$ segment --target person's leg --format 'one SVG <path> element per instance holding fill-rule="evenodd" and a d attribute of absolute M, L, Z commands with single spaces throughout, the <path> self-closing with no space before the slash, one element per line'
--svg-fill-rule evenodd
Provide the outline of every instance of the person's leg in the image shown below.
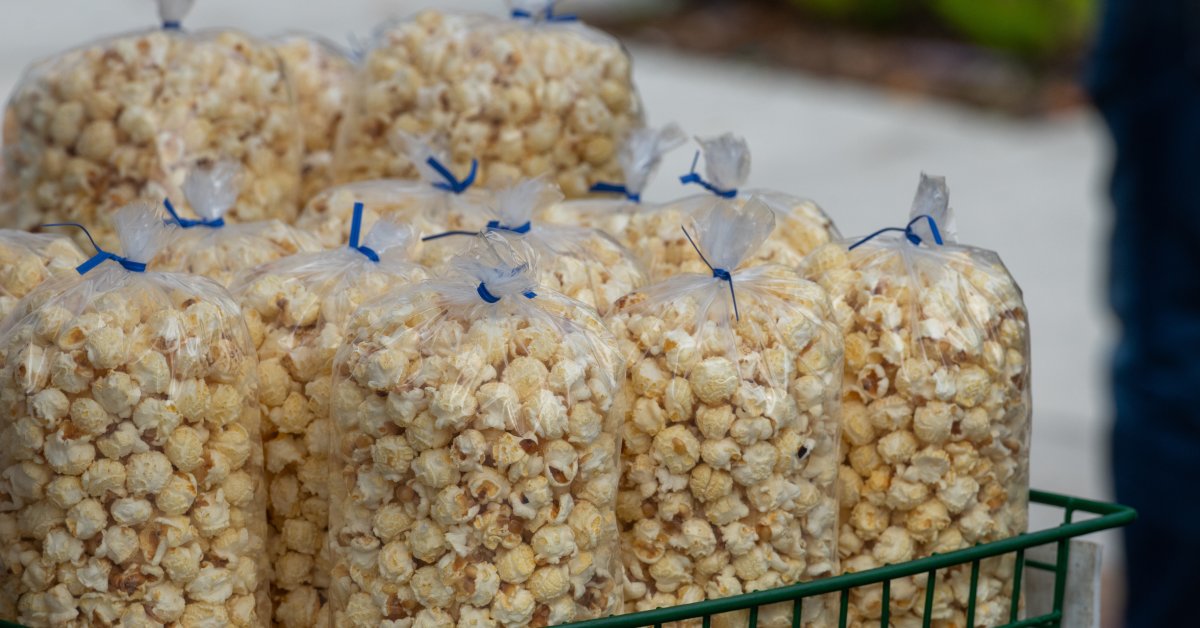
<path fill-rule="evenodd" d="M 1116 416 L 1112 444 L 1114 483 L 1118 500 L 1139 510 L 1139 520 L 1124 531 L 1127 588 L 1125 627 L 1132 628 L 1200 626 L 1195 600 L 1200 600 L 1200 538 L 1196 523 L 1200 521 L 1200 376 L 1200 84 L 1195 67 L 1197 40 L 1191 35 L 1200 25 L 1190 22 L 1193 0 L 1110 0 L 1090 87 L 1113 137 L 1116 153 L 1111 189 L 1115 215 L 1111 246 L 1109 298 L 1122 327 L 1112 370 Z"/>

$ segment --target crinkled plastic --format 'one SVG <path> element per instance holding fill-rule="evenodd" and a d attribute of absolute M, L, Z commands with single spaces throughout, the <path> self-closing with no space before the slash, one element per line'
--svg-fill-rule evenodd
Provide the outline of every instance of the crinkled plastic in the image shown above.
<path fill-rule="evenodd" d="M 301 199 L 305 203 L 322 190 L 333 184 L 333 151 L 338 129 L 351 91 L 355 65 L 349 55 L 338 46 L 319 36 L 307 33 L 291 32 L 272 39 L 275 49 L 282 59 L 293 89 L 304 139 Z"/>
<path fill-rule="evenodd" d="M 621 184 L 601 183 L 591 191 L 612 193 L 608 197 L 570 200 L 548 206 L 540 219 L 553 223 L 601 229 L 609 233 L 624 233 L 630 214 L 642 211 L 643 192 L 658 168 L 664 155 L 687 142 L 687 136 L 676 123 L 659 128 L 642 128 L 634 130 L 627 138 L 618 155 L 625 183 Z"/>
<path fill-rule="evenodd" d="M 713 189 L 669 203 L 642 206 L 639 211 L 630 214 L 624 224 L 610 225 L 610 233 L 642 259 L 652 279 L 659 279 L 683 272 L 702 272 L 706 270 L 678 228 L 690 216 L 718 204 L 741 208 L 751 197 L 756 197 L 772 209 L 776 216 L 777 229 L 743 264 L 775 263 L 794 267 L 810 252 L 822 244 L 841 238 L 832 220 L 812 201 L 774 190 L 742 189 L 750 168 L 750 153 L 745 140 L 730 133 L 709 139 L 699 138 L 705 160 L 705 176 L 700 178 Z"/>
<path fill-rule="evenodd" d="M 155 257 L 154 266 L 161 270 L 192 273 L 208 277 L 227 287 L 238 272 L 298 253 L 317 251 L 323 248 L 317 239 L 301 230 L 293 228 L 278 220 L 225 224 L 224 218 L 238 207 L 239 180 L 242 176 L 240 167 L 236 162 L 223 161 L 204 167 L 197 167 L 191 171 L 183 186 L 184 198 L 200 220 L 195 220 L 181 216 L 174 221 L 184 227 Z"/>
<path fill-rule="evenodd" d="M 451 183 L 427 162 L 431 158 L 440 165 L 445 162 L 444 156 L 429 145 L 427 138 L 404 135 L 400 139 L 412 162 L 420 164 L 421 182 L 392 179 L 365 181 L 337 186 L 324 190 L 306 204 L 296 224 L 298 228 L 312 234 L 327 248 L 337 247 L 347 240 L 355 204 L 361 202 L 365 207 L 364 220 L 369 223 L 382 219 L 412 225 L 421 236 L 446 230 L 450 216 L 475 215 L 484 211 L 479 207 L 490 200 L 491 193 L 472 182 L 470 165 L 458 173 L 450 172 Z"/>
<path fill-rule="evenodd" d="M 828 244 L 810 255 L 801 270 L 829 290 L 846 345 L 842 430 L 844 455 L 839 473 L 842 526 L 839 542 L 844 570 L 860 571 L 1006 538 L 1025 532 L 1028 518 L 1030 406 L 1028 316 L 1019 288 L 995 253 L 956 242 L 944 179 L 923 177 L 906 234 L 884 232 L 869 240 L 851 240 Z M 1006 624 L 1013 586 L 1013 556 L 982 561 L 976 593 L 976 626 Z M 947 625 L 965 625 L 970 565 L 938 571 L 932 617 Z M 899 624 L 919 623 L 925 600 L 925 577 L 892 581 L 891 618 Z M 851 624 L 878 616 L 882 602 L 879 586 L 852 591 L 849 605 Z"/>
<path fill-rule="evenodd" d="M 433 10 L 381 27 L 366 53 L 355 92 L 340 133 L 335 158 L 336 177 L 342 182 L 387 178 L 413 178 L 418 175 L 410 159 L 393 149 L 396 132 L 446 135 L 452 170 L 465 172 L 473 158 L 480 161 L 479 183 L 498 186 L 547 173 L 571 197 L 583 196 L 598 181 L 622 182 L 617 150 L 629 132 L 643 125 L 642 103 L 632 81 L 630 58 L 617 39 L 579 22 L 554 15 L 554 0 L 510 3 L 516 17 L 453 14 Z"/>
<path fill-rule="evenodd" d="M 113 216 L 126 253 L 123 264 L 109 259 L 80 275 L 55 278 L 27 295 L 0 330 L 0 469 L 0 526 L 5 542 L 0 555 L 0 614 L 31 627 L 154 624 L 268 626 L 265 502 L 254 349 L 238 307 L 225 290 L 210 280 L 190 275 L 126 270 L 123 266 L 146 262 L 171 230 L 149 206 L 129 206 Z"/>
<path fill-rule="evenodd" d="M 118 208 L 135 200 L 157 202 L 166 197 L 181 199 L 180 186 L 194 165 L 226 159 L 238 160 L 246 171 L 237 206 L 227 217 L 235 222 L 275 218 L 290 221 L 297 211 L 302 146 L 294 101 L 278 56 L 270 46 L 231 29 L 185 32 L 177 27 L 189 3 L 160 1 L 164 26 L 87 44 L 30 65 L 9 99 L 2 127 L 6 182 L 15 195 L 10 227 L 32 228 L 41 223 L 71 221 L 85 224 L 104 247 L 116 243 L 110 216 Z"/>
<path fill-rule="evenodd" d="M 326 604 L 331 567 L 326 541 L 328 532 L 329 476 L 327 450 L 333 434 L 329 416 L 333 357 L 344 340 L 346 321 L 360 304 L 427 277 L 424 269 L 409 259 L 409 247 L 417 240 L 409 228 L 382 222 L 375 224 L 362 243 L 378 256 L 378 262 L 352 247 L 297 255 L 260 266 L 240 275 L 230 288 L 247 319 L 259 356 L 260 405 L 263 415 L 263 436 L 269 497 L 267 505 L 270 539 L 268 551 L 274 569 L 271 584 L 275 623 L 288 628 L 331 625 Z"/>
<path fill-rule="evenodd" d="M 842 343 L 825 291 L 786 266 L 767 264 L 733 270 L 770 235 L 775 219 L 767 205 L 753 198 L 742 208 L 717 203 L 693 214 L 688 232 L 715 271 L 677 275 L 626 296 L 607 320 L 629 365 L 623 400 L 622 477 L 616 505 L 625 578 L 626 613 L 719 598 L 838 574 L 837 528 L 838 406 L 841 393 Z M 825 626 L 837 623 L 832 599 L 806 599 L 800 626 Z M 792 626 L 790 603 L 760 608 L 759 625 Z M 745 612 L 715 616 L 713 625 L 746 626 Z"/>
<path fill-rule="evenodd" d="M 20 231 L 0 229 L 0 320 L 4 319 L 15 307 L 19 300 L 45 281 L 53 277 L 74 273 L 75 267 L 87 259 L 70 238 L 55 234 L 36 234 Z"/>
<path fill-rule="evenodd" d="M 468 625 L 545 626 L 607 615 L 620 610 L 620 580 L 614 507 L 618 478 L 619 416 L 612 410 L 625 374 L 614 340 L 592 308 L 536 285 L 534 270 L 496 236 L 488 236 L 448 277 L 406 288 L 361 308 L 352 318 L 347 342 L 336 357 L 331 410 L 336 433 L 331 534 L 335 567 L 331 589 L 335 624 L 373 628 L 386 620 L 415 621 L 415 625 Z"/>
<path fill-rule="evenodd" d="M 626 249 L 604 232 L 594 229 L 534 222 L 532 218 L 544 208 L 563 199 L 559 189 L 542 178 L 523 181 L 495 192 L 487 207 L 463 205 L 460 211 L 444 213 L 436 235 L 454 230 L 467 234 L 482 231 L 493 232 L 514 246 L 524 248 L 537 259 L 537 280 L 540 285 L 590 305 L 604 315 L 621 296 L 645 284 L 645 274 L 638 260 Z M 426 242 L 421 254 L 423 262 L 431 268 L 441 268 L 463 248 L 462 237 L 444 237 Z"/>

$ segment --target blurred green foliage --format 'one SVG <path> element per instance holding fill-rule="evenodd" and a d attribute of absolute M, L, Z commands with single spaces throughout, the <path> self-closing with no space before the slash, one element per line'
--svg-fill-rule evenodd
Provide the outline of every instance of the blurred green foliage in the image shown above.
<path fill-rule="evenodd" d="M 786 0 L 813 13 L 824 17 L 879 27 L 903 26 L 917 20 L 935 19 L 939 25 L 974 43 L 1006 51 L 1030 59 L 1046 58 L 1060 52 L 1075 48 L 1085 41 L 1095 18 L 1097 0 Z"/>

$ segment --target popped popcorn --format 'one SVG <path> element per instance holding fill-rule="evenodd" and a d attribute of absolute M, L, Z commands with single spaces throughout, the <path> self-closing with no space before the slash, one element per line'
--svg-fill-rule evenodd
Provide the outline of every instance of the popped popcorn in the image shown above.
<path fill-rule="evenodd" d="M 708 272 L 679 227 L 694 216 L 706 213 L 714 207 L 727 206 L 737 209 L 744 208 L 753 197 L 769 207 L 775 215 L 777 227 L 762 244 L 739 262 L 744 266 L 772 263 L 794 267 L 810 252 L 819 246 L 841 237 L 831 219 L 812 201 L 774 190 L 742 189 L 750 168 L 750 153 L 744 139 L 731 134 L 710 138 L 697 138 L 705 157 L 709 191 L 667 203 L 633 206 L 624 214 L 611 218 L 602 227 L 641 259 L 652 280 L 658 280 L 680 273 Z"/>
<path fill-rule="evenodd" d="M 331 381 L 334 354 L 345 338 L 347 318 L 362 304 L 398 288 L 426 278 L 425 270 L 408 259 L 408 249 L 415 239 L 410 229 L 379 221 L 366 236 L 362 245 L 379 260 L 372 260 L 366 252 L 345 246 L 335 250 L 297 255 L 254 268 L 238 276 L 231 290 L 247 318 L 255 321 L 258 356 L 259 402 L 263 419 L 261 436 L 266 444 L 268 492 L 269 553 L 272 563 L 293 566 L 287 571 L 277 570 L 271 589 L 275 621 L 284 626 L 311 626 L 314 622 L 329 623 L 326 595 L 331 567 L 326 543 L 328 510 L 304 508 L 309 501 L 329 502 L 327 448 L 331 433 L 329 411 L 333 389 Z M 378 440 L 374 452 L 376 465 L 403 473 L 415 454 L 400 435 Z"/>
<path fill-rule="evenodd" d="M 626 296 L 607 319 L 631 368 L 625 390 L 621 487 L 617 501 L 626 582 L 625 611 L 631 612 L 679 602 L 676 595 L 686 588 L 687 599 L 709 599 L 755 590 L 768 577 L 779 586 L 835 574 L 838 568 L 835 487 L 842 343 L 824 291 L 789 268 L 769 263 L 724 274 L 764 241 L 775 224 L 769 207 L 753 200 L 740 210 L 723 204 L 692 217 L 698 249 L 717 269 L 705 275 L 681 274 Z M 817 599 L 802 625 L 821 625 L 833 609 Z M 661 326 L 666 333 L 647 334 L 645 330 Z M 791 625 L 787 612 L 776 623 Z M 663 407 L 675 407 L 669 422 Z M 738 617 L 718 618 L 732 626 Z"/>
<path fill-rule="evenodd" d="M 429 159 L 441 166 L 443 154 L 439 154 L 422 139 L 409 135 L 403 135 L 404 149 L 421 177 L 420 181 L 385 179 L 361 181 L 329 187 L 310 199 L 301 211 L 296 223 L 298 228 L 315 236 L 325 248 L 335 248 L 345 243 L 349 235 L 352 214 L 355 204 L 362 203 L 366 209 L 364 215 L 366 221 L 386 220 L 412 225 L 421 237 L 449 229 L 446 216 L 476 215 L 484 211 L 478 208 L 490 198 L 490 192 L 472 183 L 473 179 L 468 177 L 463 181 L 449 181 L 430 164 Z"/>
<path fill-rule="evenodd" d="M 848 248 L 854 242 L 832 243 L 816 250 L 801 270 L 829 290 L 838 321 L 854 354 L 847 352 L 843 388 L 845 425 L 840 475 L 841 555 L 847 570 L 905 561 L 1024 533 L 1027 525 L 1030 410 L 1028 317 L 1020 290 L 995 253 L 957 244 L 944 179 L 923 176 L 905 237 L 878 237 Z M 965 622 L 968 565 L 940 570 L 935 588 L 934 622 Z M 1010 608 L 1013 557 L 981 562 L 977 607 Z M 890 618 L 895 622 L 920 624 L 926 582 L 914 580 L 909 597 L 893 595 Z M 876 621 L 883 601 L 856 591 L 850 595 L 850 623 Z M 999 625 L 1008 614 L 976 615 L 978 625 Z M 962 595 L 942 597 L 954 582 Z"/>
<path fill-rule="evenodd" d="M 3 129 L 4 186 L 11 188 L 14 225 L 27 229 L 48 222 L 78 222 L 88 226 L 103 247 L 117 243 L 111 220 L 113 211 L 135 200 L 156 202 L 165 197 L 178 198 L 187 171 L 196 164 L 226 158 L 240 162 L 247 171 L 240 194 L 241 203 L 227 217 L 234 222 L 277 218 L 288 221 L 296 216 L 300 175 L 301 146 L 296 108 L 279 57 L 270 46 L 234 30 L 183 32 L 177 26 L 190 3 L 160 1 L 164 28 L 131 33 L 85 45 L 31 65 L 8 102 Z"/>
<path fill-rule="evenodd" d="M 120 209 L 114 217 L 128 256 L 96 257 L 98 265 L 42 286 L 29 295 L 0 327 L 0 414 L 8 418 L 0 432 L 0 510 L 16 514 L 16 526 L 5 539 L 30 553 L 30 566 L 6 559 L 0 572 L 0 586 L 15 603 L 14 619 L 28 626 L 78 626 L 125 621 L 146 625 L 183 621 L 197 613 L 225 615 L 234 626 L 257 626 L 271 617 L 266 590 L 266 542 L 254 353 L 238 307 L 223 289 L 207 279 L 167 273 L 139 272 L 136 265 L 151 257 L 170 229 L 151 207 Z M 43 374 L 65 355 L 82 370 L 83 385 L 64 390 Z M 164 387 L 132 375 L 150 354 L 164 356 L 170 365 Z M 216 480 L 235 472 L 253 483 L 254 499 L 233 503 Z M 183 380 L 178 368 L 184 351 L 192 352 L 199 362 Z M 93 344 L 92 339 L 114 329 L 122 332 L 121 338 Z M 213 578 L 214 564 L 230 576 Z M 231 552 L 229 534 L 242 542 Z M 168 336 L 177 341 L 168 346 L 160 341 Z"/>
<path fill-rule="evenodd" d="M 227 287 L 238 272 L 272 261 L 301 253 L 318 251 L 323 248 L 314 237 L 277 220 L 268 220 L 225 225 L 224 219 L 237 205 L 241 169 L 238 163 L 226 160 L 220 162 L 199 164 L 189 172 L 183 186 L 184 196 L 192 210 L 201 220 L 196 220 L 175 216 L 175 221 L 181 228 L 177 236 L 159 251 L 152 263 L 155 268 L 166 271 L 192 273 L 210 278 Z"/>
<path fill-rule="evenodd" d="M 630 58 L 615 38 L 579 23 L 549 20 L 555 2 L 551 0 L 522 0 L 513 2 L 513 19 L 426 11 L 383 28 L 372 43 L 355 78 L 358 87 L 340 129 L 335 156 L 335 173 L 340 182 L 385 178 L 413 178 L 418 175 L 412 161 L 391 149 L 397 133 L 446 135 L 453 171 L 466 171 L 473 159 L 479 159 L 478 182 L 491 185 L 547 174 L 571 197 L 586 195 L 592 183 L 621 180 L 617 149 L 629 132 L 643 124 L 642 103 L 632 82 Z"/>
<path fill-rule="evenodd" d="M 607 192 L 621 194 L 618 198 L 594 198 L 576 199 L 548 205 L 537 218 L 551 223 L 599 229 L 610 234 L 623 234 L 631 213 L 639 212 L 643 192 L 658 168 L 664 155 L 687 142 L 687 136 L 677 124 L 670 124 L 661 128 L 639 128 L 632 131 L 622 145 L 617 157 L 624 177 L 622 185 L 603 181 L 593 188 L 592 192 Z"/>
<path fill-rule="evenodd" d="M 346 103 L 350 95 L 355 67 L 350 58 L 335 45 L 315 35 L 293 32 L 273 38 L 272 42 L 283 63 L 294 93 L 304 142 L 300 199 L 305 202 L 333 183 L 333 148 Z"/>
<path fill-rule="evenodd" d="M 73 273 L 75 268 L 87 258 L 69 238 L 58 235 L 29 233 L 7 229 L 0 229 L 0 320 L 4 319 L 16 306 L 19 300 L 49 279 Z M 57 326 L 61 326 L 61 321 L 53 321 Z"/>
<path fill-rule="evenodd" d="M 495 192 L 483 210 L 460 204 L 460 211 L 447 211 L 436 217 L 430 217 L 425 228 L 437 230 L 434 236 L 449 232 L 468 234 L 483 230 L 494 233 L 530 250 L 529 254 L 539 258 L 537 282 L 542 286 L 583 302 L 605 314 L 616 300 L 645 283 L 645 277 L 640 264 L 626 249 L 599 230 L 534 222 L 533 218 L 539 209 L 562 199 L 561 191 L 541 178 L 524 180 Z M 422 249 L 422 261 L 431 268 L 443 267 L 461 245 L 453 236 L 427 241 Z"/>
<path fill-rule="evenodd" d="M 351 318 L 345 343 L 335 359 L 331 412 L 335 427 L 329 537 L 334 564 L 330 593 L 335 625 L 374 626 L 384 621 L 421 623 L 435 618 L 474 625 L 546 626 L 555 618 L 589 619 L 619 610 L 617 527 L 612 515 L 617 481 L 618 417 L 612 411 L 624 373 L 613 339 L 593 310 L 535 284 L 536 273 L 498 235 L 481 236 L 472 252 L 456 262 L 449 277 L 404 288 L 359 309 Z M 576 408 L 588 408 L 601 424 L 577 436 L 559 419 L 542 421 L 542 410 L 557 403 L 568 418 Z M 563 362 L 579 365 L 575 385 L 554 393 L 546 385 Z M 501 398 L 513 404 L 511 413 L 498 413 L 487 407 Z M 387 419 L 378 424 L 376 399 Z"/>

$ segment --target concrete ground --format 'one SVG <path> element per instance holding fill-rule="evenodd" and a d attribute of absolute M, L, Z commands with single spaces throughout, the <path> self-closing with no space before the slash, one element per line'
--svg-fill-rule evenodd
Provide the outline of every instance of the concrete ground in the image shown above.
<path fill-rule="evenodd" d="M 1113 330 L 1101 298 L 1108 213 L 1102 190 L 1109 150 L 1099 120 L 1086 110 L 1041 121 L 1012 120 L 951 105 L 898 96 L 877 90 L 753 67 L 691 58 L 664 51 L 634 48 L 635 72 L 652 125 L 676 121 L 692 134 L 706 135 L 734 131 L 746 136 L 755 153 L 751 184 L 808 195 L 824 206 L 848 236 L 903 223 L 920 171 L 946 175 L 962 241 L 998 251 L 1024 289 L 1032 320 L 1034 421 L 1031 480 L 1037 488 L 1099 498 L 1108 498 L 1106 430 L 1110 409 L 1105 386 L 1105 358 Z M 155 25 L 154 5 L 147 0 L 48 0 L 40 2 L 3 2 L 0 6 L 0 93 L 7 93 L 26 64 L 41 56 L 110 33 Z M 203 0 L 184 25 L 196 28 L 228 24 L 263 36 L 288 29 L 311 30 L 342 42 L 350 32 L 365 35 L 381 18 L 406 14 L 421 6 L 457 6 L 497 12 L 504 6 L 497 0 L 418 2 L 411 0 L 344 0 L 333 2 Z M 647 197 L 665 200 L 681 192 L 672 175 L 687 171 L 691 149 L 671 155 Z M 1053 523 L 1035 513 L 1034 526 Z"/>

